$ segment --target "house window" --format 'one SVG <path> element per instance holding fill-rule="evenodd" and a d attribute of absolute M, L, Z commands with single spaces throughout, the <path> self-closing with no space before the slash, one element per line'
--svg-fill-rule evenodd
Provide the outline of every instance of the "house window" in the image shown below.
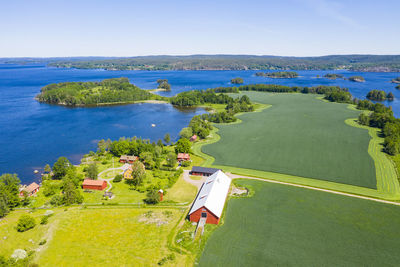
<path fill-rule="evenodd" d="M 207 218 L 207 214 L 208 213 L 204 212 L 202 213 L 201 214 L 202 219 L 203 218 Z"/>

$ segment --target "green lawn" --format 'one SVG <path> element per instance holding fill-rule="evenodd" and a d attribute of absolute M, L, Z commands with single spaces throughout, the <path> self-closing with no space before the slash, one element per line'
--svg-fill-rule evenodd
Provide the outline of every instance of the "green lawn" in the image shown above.
<path fill-rule="evenodd" d="M 187 183 L 183 178 L 183 175 L 181 175 L 175 184 L 168 190 L 166 195 L 165 196 L 165 201 L 172 201 L 180 203 L 185 203 L 189 204 L 193 201 L 195 197 L 197 192 L 197 188 L 191 184 Z"/>
<path fill-rule="evenodd" d="M 316 99 L 316 95 L 292 94 L 275 94 L 255 92 L 248 92 L 249 97 L 254 101 L 272 106 L 259 112 L 247 113 L 238 116 L 243 122 L 229 125 L 214 125 L 219 129 L 218 133 L 221 137 L 218 142 L 201 147 L 203 152 L 215 158 L 214 166 L 230 166 L 261 171 L 278 173 L 376 189 L 377 185 L 374 162 L 368 152 L 370 137 L 367 130 L 350 126 L 345 123 L 345 119 L 358 117 L 359 111 L 346 108 L 347 104 L 329 103 Z"/>
<path fill-rule="evenodd" d="M 167 262 L 166 266 L 185 266 L 186 256 L 173 252 L 168 249 L 167 240 L 169 234 L 183 213 L 180 209 L 133 209 L 125 208 L 91 209 L 70 209 L 60 221 L 58 226 L 52 235 L 52 239 L 48 244 L 48 248 L 38 255 L 37 263 L 41 266 L 156 266 L 161 259 L 173 253 L 177 256 L 175 260 Z M 152 211 L 148 217 L 144 214 Z"/>
<path fill-rule="evenodd" d="M 205 249 L 200 260 L 200 266 L 352 266 L 397 266 L 400 261 L 400 207 L 370 201 L 305 189 L 257 181 L 243 180 L 236 180 L 240 185 L 248 187 L 256 192 L 252 197 L 246 198 L 229 199 L 223 225 L 216 229 L 206 244 Z"/>

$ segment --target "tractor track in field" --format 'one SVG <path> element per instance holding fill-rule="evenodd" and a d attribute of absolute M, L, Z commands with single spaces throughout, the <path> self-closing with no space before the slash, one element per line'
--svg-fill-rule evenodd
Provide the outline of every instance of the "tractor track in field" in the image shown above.
<path fill-rule="evenodd" d="M 356 198 L 361 199 L 373 201 L 381 203 L 394 205 L 399 206 L 400 206 L 400 202 L 397 202 L 379 199 L 355 194 L 342 192 L 333 190 L 314 187 L 310 186 L 291 183 L 274 180 L 263 178 L 259 178 L 233 174 L 228 172 L 226 173 L 230 178 L 235 179 L 244 179 L 255 180 L 272 183 L 286 185 L 295 187 L 308 189 L 318 191 L 330 193 L 340 195 Z"/>

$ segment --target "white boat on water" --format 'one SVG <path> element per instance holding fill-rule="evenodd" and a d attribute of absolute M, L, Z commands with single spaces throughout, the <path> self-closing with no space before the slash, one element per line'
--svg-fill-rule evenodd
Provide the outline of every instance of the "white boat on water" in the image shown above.
<path fill-rule="evenodd" d="M 156 127 L 156 124 L 151 124 L 152 127 Z"/>

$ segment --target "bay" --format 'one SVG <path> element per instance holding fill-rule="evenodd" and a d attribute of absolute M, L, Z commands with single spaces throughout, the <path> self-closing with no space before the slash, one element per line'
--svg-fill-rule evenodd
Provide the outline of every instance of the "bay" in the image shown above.
<path fill-rule="evenodd" d="M 32 172 L 36 169 L 41 170 L 46 163 L 53 164 L 58 157 L 66 156 L 76 165 L 82 155 L 96 149 L 97 140 L 109 138 L 113 140 L 123 136 L 128 137 L 136 136 L 156 141 L 167 133 L 171 134 L 172 140 L 177 140 L 179 131 L 188 124 L 193 115 L 205 113 L 203 109 L 178 110 L 168 104 L 138 104 L 89 108 L 70 108 L 39 103 L 33 98 L 40 92 L 40 88 L 50 83 L 73 81 L 99 81 L 107 78 L 128 77 L 131 82 L 144 89 L 156 89 L 156 79 L 168 79 L 172 87 L 172 92 L 158 92 L 163 96 L 172 96 L 183 91 L 211 88 L 221 86 L 232 86 L 229 81 L 233 78 L 242 77 L 246 84 L 261 83 L 271 83 L 292 86 L 338 85 L 349 89 L 353 96 L 364 99 L 369 90 L 376 89 L 392 92 L 396 98 L 393 102 L 383 102 L 387 105 L 391 105 L 397 118 L 400 114 L 400 92 L 390 80 L 399 76 L 399 73 L 362 73 L 343 70 L 337 71 L 298 71 L 300 76 L 295 79 L 275 79 L 255 76 L 255 71 L 116 71 L 51 68 L 41 65 L 22 65 L 0 64 L 0 173 L 17 173 L 24 184 L 41 178 Z M 327 73 L 337 73 L 349 77 L 355 75 L 362 75 L 367 82 L 359 83 L 341 79 L 333 80 L 315 77 L 318 75 L 322 76 Z M 156 128 L 150 125 L 156 123 Z"/>

